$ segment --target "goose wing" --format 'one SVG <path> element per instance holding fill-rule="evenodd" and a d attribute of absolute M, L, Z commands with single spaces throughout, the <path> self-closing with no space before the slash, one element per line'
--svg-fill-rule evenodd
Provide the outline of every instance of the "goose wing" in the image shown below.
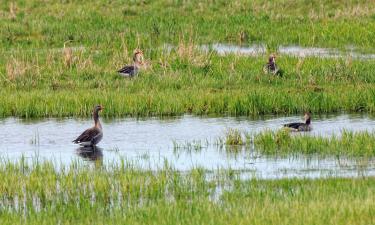
<path fill-rule="evenodd" d="M 287 123 L 289 124 L 284 124 L 284 127 L 287 127 L 297 129 L 301 126 L 305 124 L 303 123 Z"/>
<path fill-rule="evenodd" d="M 76 144 L 84 142 L 90 142 L 96 137 L 99 135 L 100 135 L 101 131 L 96 127 L 93 127 L 86 130 L 79 136 L 74 140 L 73 139 L 73 143 L 77 143 Z"/>
<path fill-rule="evenodd" d="M 116 72 L 119 72 L 117 73 L 127 74 L 131 74 L 135 69 L 135 67 L 133 66 L 125 66 Z"/>

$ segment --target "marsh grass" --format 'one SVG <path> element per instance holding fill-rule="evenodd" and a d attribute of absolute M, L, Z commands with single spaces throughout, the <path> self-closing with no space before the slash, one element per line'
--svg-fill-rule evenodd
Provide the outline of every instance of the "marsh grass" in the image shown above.
<path fill-rule="evenodd" d="M 173 149 L 174 153 L 187 152 L 199 152 L 204 149 L 206 149 L 209 145 L 209 141 L 207 140 L 197 140 L 189 141 L 181 142 L 183 143 L 174 140 L 173 143 Z"/>
<path fill-rule="evenodd" d="M 271 77 L 257 76 L 260 72 L 255 68 L 261 68 L 262 58 L 248 63 L 245 57 L 237 59 L 236 73 L 225 72 L 230 69 L 230 58 L 212 57 L 210 66 L 197 67 L 190 65 L 186 67 L 178 61 L 172 62 L 170 69 L 154 67 L 152 74 L 146 71 L 135 80 L 127 80 L 121 79 L 115 74 L 100 73 L 99 65 L 89 66 L 95 64 L 95 58 L 85 57 L 86 52 L 81 52 L 75 66 L 66 71 L 64 65 L 49 63 L 45 66 L 31 67 L 26 66 L 37 63 L 31 58 L 24 62 L 16 60 L 7 65 L 7 75 L 3 82 L 4 87 L 0 99 L 2 106 L 0 113 L 2 117 L 10 116 L 31 117 L 56 116 L 89 116 L 91 110 L 85 111 L 98 103 L 105 105 L 106 109 L 103 114 L 109 117 L 113 117 L 129 115 L 134 116 L 161 116 L 180 115 L 185 113 L 227 115 L 254 115 L 275 113 L 282 114 L 292 114 L 309 110 L 314 113 L 338 112 L 342 111 L 353 112 L 374 112 L 375 108 L 373 101 L 375 91 L 372 83 L 374 78 L 368 73 L 355 72 L 348 78 L 345 72 L 324 72 L 323 66 L 311 65 L 311 68 L 322 67 L 323 71 L 310 75 L 307 68 L 303 79 L 295 77 L 292 72 L 289 78 L 281 79 Z M 357 62 L 356 69 L 363 70 L 360 65 L 368 66 L 368 71 L 372 70 L 372 65 Z M 330 64 L 330 60 L 316 60 Z M 91 73 L 91 69 L 98 69 L 96 73 Z M 8 85 L 12 80 L 12 86 Z"/>
<path fill-rule="evenodd" d="M 329 137 L 313 136 L 302 134 L 295 134 L 285 130 L 278 131 L 268 131 L 259 133 L 254 136 L 254 143 L 257 150 L 265 154 L 274 154 L 278 155 L 293 154 L 316 154 L 321 155 L 344 156 L 354 157 L 358 156 L 365 157 L 371 157 L 375 155 L 374 147 L 375 139 L 375 134 L 372 132 L 353 132 L 344 130 L 338 135 Z"/>
<path fill-rule="evenodd" d="M 226 132 L 225 139 L 225 144 L 228 145 L 244 145 L 245 143 L 245 141 L 243 139 L 242 134 L 239 130 L 235 129 L 230 129 Z"/>
<path fill-rule="evenodd" d="M 121 1 L 113 1 L 98 13 L 97 8 L 103 8 L 101 1 L 84 2 L 78 6 L 75 2 L 58 2 L 48 5 L 34 1 L 13 4 L 10 0 L 0 10 L 0 26 L 5 28 L 0 34 L 1 49 L 4 54 L 0 54 L 1 117 L 12 116 L 28 117 L 59 116 L 88 116 L 91 110 L 84 111 L 99 103 L 110 107 L 104 116 L 165 116 L 182 114 L 253 115 L 274 113 L 283 114 L 298 113 L 308 110 L 317 113 L 345 111 L 350 112 L 374 112 L 374 75 L 375 63 L 370 60 L 356 60 L 349 57 L 341 59 L 322 59 L 317 57 L 301 58 L 283 56 L 278 58 L 278 63 L 286 73 L 282 79 L 263 75 L 261 68 L 267 60 L 266 55 L 252 57 L 240 56 L 233 54 L 222 56 L 210 51 L 203 51 L 197 47 L 211 43 L 252 44 L 264 44 L 269 52 L 273 52 L 281 45 L 292 45 L 343 48 L 342 46 L 354 46 L 355 50 L 372 52 L 375 38 L 370 31 L 375 24 L 371 14 L 375 8 L 374 3 L 354 2 L 339 5 L 337 0 L 327 1 L 323 10 L 317 0 L 307 4 L 292 0 L 271 2 L 261 1 L 211 2 L 197 5 L 192 2 L 165 2 L 159 1 L 135 4 L 130 8 L 125 7 Z M 115 73 L 122 65 L 131 63 L 132 51 L 136 48 L 143 49 L 148 65 L 136 79 L 127 80 L 120 77 Z M 190 15 L 184 12 L 191 8 Z M 166 49 L 162 46 L 176 46 Z M 288 9 L 291 4 L 295 10 Z M 263 32 L 272 28 L 272 32 Z M 285 12 L 279 13 L 280 7 Z M 352 19 L 351 14 L 358 15 Z"/>
<path fill-rule="evenodd" d="M 30 164 L 22 160 L 18 162 L 1 161 L 0 165 L 0 191 L 1 224 L 37 224 L 58 223 L 58 221 L 70 221 L 81 224 L 103 223 L 108 224 L 128 223 L 137 224 L 145 223 L 166 224 L 200 224 L 205 223 L 226 224 L 230 223 L 273 224 L 325 224 L 329 223 L 346 224 L 371 223 L 374 205 L 374 188 L 375 182 L 373 178 L 351 179 L 330 178 L 309 180 L 305 179 L 259 180 L 240 180 L 235 171 L 227 170 L 218 170 L 213 173 L 197 168 L 187 172 L 179 172 L 167 166 L 157 171 L 140 170 L 135 166 L 126 162 L 93 168 L 88 168 L 78 163 L 74 163 L 70 166 L 57 169 L 53 162 L 34 163 Z"/>
<path fill-rule="evenodd" d="M 38 131 L 37 129 L 35 133 L 34 131 L 34 135 L 32 138 L 31 137 L 30 144 L 39 146 L 40 144 L 40 136 Z"/>
<path fill-rule="evenodd" d="M 223 136 L 217 137 L 214 142 L 206 142 L 206 146 L 212 146 L 220 150 L 224 150 L 235 153 L 241 151 L 266 155 L 277 156 L 308 155 L 328 156 L 339 157 L 358 157 L 367 158 L 375 156 L 375 133 L 366 131 L 355 132 L 344 130 L 338 134 L 330 136 L 311 135 L 308 133 L 302 133 L 292 132 L 286 129 L 281 129 L 276 131 L 266 130 L 259 132 L 242 132 L 236 129 L 229 129 Z M 188 142 L 184 145 L 189 146 L 193 144 L 193 143 Z"/>

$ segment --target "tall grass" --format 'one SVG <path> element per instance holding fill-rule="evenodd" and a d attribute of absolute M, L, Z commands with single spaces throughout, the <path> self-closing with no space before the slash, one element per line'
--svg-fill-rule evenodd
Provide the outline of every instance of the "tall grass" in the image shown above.
<path fill-rule="evenodd" d="M 327 179 L 305 180 L 290 179 L 278 180 L 253 180 L 243 181 L 232 171 L 216 171 L 215 176 L 201 169 L 195 169 L 187 173 L 182 173 L 167 167 L 157 171 L 143 171 L 125 162 L 115 165 L 90 169 L 77 163 L 69 167 L 56 168 L 52 162 L 27 164 L 23 159 L 17 163 L 4 161 L 0 162 L 0 211 L 2 224 L 54 224 L 59 222 L 69 224 L 90 224 L 94 223 L 117 224 L 121 223 L 142 224 L 235 224 L 325 224 L 329 223 L 340 224 L 369 224 L 373 223 L 374 203 L 374 178 L 355 179 Z"/>

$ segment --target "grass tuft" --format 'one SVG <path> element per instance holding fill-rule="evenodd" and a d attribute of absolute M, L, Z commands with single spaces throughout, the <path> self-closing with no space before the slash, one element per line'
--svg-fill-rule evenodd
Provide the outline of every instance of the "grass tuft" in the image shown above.
<path fill-rule="evenodd" d="M 226 133 L 225 140 L 225 144 L 228 145 L 241 145 L 245 144 L 244 139 L 243 141 L 242 135 L 240 131 L 236 129 L 229 129 Z"/>

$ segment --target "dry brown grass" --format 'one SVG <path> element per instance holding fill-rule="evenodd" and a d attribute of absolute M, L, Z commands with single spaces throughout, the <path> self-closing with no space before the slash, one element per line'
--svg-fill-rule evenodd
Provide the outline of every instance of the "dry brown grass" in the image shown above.
<path fill-rule="evenodd" d="M 66 43 L 64 43 L 63 54 L 63 60 L 65 67 L 70 68 L 71 68 L 74 62 L 73 51 L 71 48 L 67 47 L 66 48 Z"/>
<path fill-rule="evenodd" d="M 84 48 L 80 48 L 68 47 L 66 46 L 69 41 L 64 43 L 63 52 L 63 63 L 66 68 L 70 68 L 74 67 L 79 70 L 83 70 L 88 69 L 93 67 L 92 57 L 90 56 L 87 57 L 84 53 L 85 53 L 85 49 Z"/>
<path fill-rule="evenodd" d="M 203 50 L 197 47 L 198 45 L 193 42 L 191 37 L 188 42 L 185 42 L 180 39 L 179 43 L 176 50 L 177 56 L 181 59 L 185 60 L 189 63 L 195 66 L 201 67 L 210 64 L 210 55 L 211 53 L 203 51 Z"/>
<path fill-rule="evenodd" d="M 178 45 L 177 47 L 177 51 L 178 57 L 185 59 L 188 59 L 186 60 L 191 61 L 193 58 L 194 60 L 194 54 L 195 46 L 192 40 L 188 40 L 190 41 L 187 43 L 183 42 L 185 41 L 180 40 Z"/>
<path fill-rule="evenodd" d="M 9 81 L 13 81 L 21 77 L 24 77 L 26 73 L 30 68 L 30 66 L 25 62 L 17 59 L 13 57 L 11 57 L 11 58 L 6 64 L 6 74 Z"/>
<path fill-rule="evenodd" d="M 87 56 L 84 54 L 84 50 L 77 50 L 73 59 L 74 65 L 76 66 L 77 70 L 88 70 L 86 69 L 92 70 L 96 70 L 94 63 L 93 65 L 92 57 L 91 55 Z"/>
<path fill-rule="evenodd" d="M 17 15 L 18 7 L 17 9 L 17 4 L 14 2 L 10 2 L 9 5 L 9 18 L 13 20 L 16 19 Z"/>

